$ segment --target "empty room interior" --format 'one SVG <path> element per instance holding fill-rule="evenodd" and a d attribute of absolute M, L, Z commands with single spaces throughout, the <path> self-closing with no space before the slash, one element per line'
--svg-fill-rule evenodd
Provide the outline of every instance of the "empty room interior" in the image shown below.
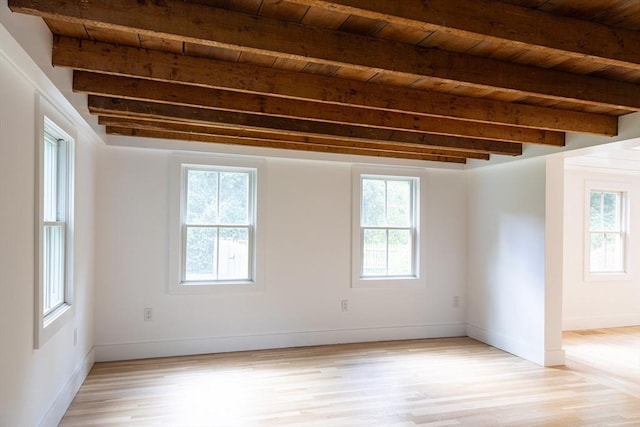
<path fill-rule="evenodd" d="M 627 0 L 328 0 L 0 0 L 0 427 L 75 426 L 640 426 L 640 2 Z"/>

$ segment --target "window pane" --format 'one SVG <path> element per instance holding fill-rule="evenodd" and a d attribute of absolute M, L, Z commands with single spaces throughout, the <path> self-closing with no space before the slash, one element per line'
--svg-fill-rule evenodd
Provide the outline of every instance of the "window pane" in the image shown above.
<path fill-rule="evenodd" d="M 412 274 L 412 245 L 411 232 L 408 230 L 389 230 L 388 235 L 388 275 L 395 276 L 406 276 Z"/>
<path fill-rule="evenodd" d="M 212 171 L 192 170 L 188 170 L 187 185 L 187 205 L 186 220 L 187 224 L 208 224 L 206 225 L 216 224 L 218 220 L 218 172 Z"/>
<path fill-rule="evenodd" d="M 185 280 L 189 281 L 210 280 L 215 280 L 217 275 L 216 259 L 218 230 L 212 227 L 187 227 L 186 240 Z"/>
<path fill-rule="evenodd" d="M 45 225 L 43 232 L 43 297 L 43 311 L 45 315 L 51 312 L 64 303 L 65 259 L 65 229 L 64 225 Z"/>
<path fill-rule="evenodd" d="M 603 193 L 603 230 L 610 231 L 619 231 L 619 194 L 615 193 Z"/>
<path fill-rule="evenodd" d="M 53 222 L 57 220 L 57 216 L 58 182 L 57 177 L 58 173 L 57 144 L 56 140 L 52 138 L 45 138 L 44 144 L 43 163 L 43 220 L 46 222 Z"/>
<path fill-rule="evenodd" d="M 222 280 L 228 279 L 245 280 L 249 279 L 249 230 L 245 227 L 240 228 L 221 228 L 219 231 L 219 261 L 218 278 Z"/>
<path fill-rule="evenodd" d="M 622 258 L 622 247 L 621 236 L 618 234 L 605 234 L 606 248 L 606 255 L 605 253 L 606 262 L 605 267 L 606 271 L 619 272 L 623 271 Z"/>
<path fill-rule="evenodd" d="M 363 179 L 362 182 L 361 225 L 366 226 L 385 226 L 385 181 L 376 179 Z"/>
<path fill-rule="evenodd" d="M 240 173 L 220 172 L 220 224 L 227 225 L 246 225 L 249 221 L 249 174 L 245 172 Z"/>
<path fill-rule="evenodd" d="M 387 225 L 395 227 L 407 227 L 411 226 L 411 182 L 407 181 L 400 181 L 392 180 L 387 182 Z"/>
<path fill-rule="evenodd" d="M 362 270 L 362 276 L 380 276 L 387 275 L 387 231 L 385 230 L 365 229 L 363 235 L 363 247 Z"/>
<path fill-rule="evenodd" d="M 602 218 L 602 193 L 592 191 L 590 194 L 590 230 L 602 230 L 603 219 Z"/>
<path fill-rule="evenodd" d="M 605 271 L 605 244 L 603 236 L 601 233 L 591 233 L 590 260 L 590 271 L 597 272 Z"/>

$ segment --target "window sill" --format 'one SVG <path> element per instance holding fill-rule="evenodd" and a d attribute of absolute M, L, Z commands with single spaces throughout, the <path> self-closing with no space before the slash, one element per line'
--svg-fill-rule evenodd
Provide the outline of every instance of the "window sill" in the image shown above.
<path fill-rule="evenodd" d="M 236 282 L 222 282 L 218 283 L 208 282 L 181 282 L 170 287 L 169 292 L 170 294 L 181 295 L 197 295 L 219 293 L 260 293 L 264 291 L 264 287 L 256 282 L 250 281 L 240 281 Z"/>
<path fill-rule="evenodd" d="M 43 322 L 43 328 L 47 328 L 66 313 L 71 307 L 70 305 L 65 303 L 52 312 L 45 316 Z"/>
<path fill-rule="evenodd" d="M 74 310 L 72 305 L 64 304 L 53 312 L 45 317 L 40 317 L 38 321 L 41 326 L 36 328 L 36 339 L 34 347 L 38 350 L 40 348 L 72 320 L 74 315 Z"/>
<path fill-rule="evenodd" d="M 629 281 L 633 280 L 632 275 L 628 272 L 611 273 L 613 272 L 593 273 L 589 272 L 585 274 L 585 282 L 600 282 L 623 281 Z"/>
<path fill-rule="evenodd" d="M 385 288 L 391 289 L 406 288 L 421 288 L 426 287 L 426 282 L 419 277 L 412 276 L 408 277 L 386 277 L 354 278 L 352 285 L 353 288 L 376 288 L 380 289 Z"/>

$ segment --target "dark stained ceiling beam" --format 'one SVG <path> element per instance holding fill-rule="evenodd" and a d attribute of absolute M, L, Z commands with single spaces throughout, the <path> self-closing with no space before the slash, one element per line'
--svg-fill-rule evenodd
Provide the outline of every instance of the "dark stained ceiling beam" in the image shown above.
<path fill-rule="evenodd" d="M 640 66 L 640 32 L 606 26 L 598 23 L 567 17 L 560 16 L 495 0 L 430 0 L 426 1 L 412 0 L 399 1 L 377 0 L 289 0 L 293 2 L 323 9 L 408 26 L 429 32 L 434 31 L 443 31 L 450 34 L 481 41 L 489 40 L 499 42 L 505 45 L 524 48 L 550 54 L 562 53 L 576 58 L 593 60 L 609 65 L 637 68 Z"/>
<path fill-rule="evenodd" d="M 187 85 L 183 85 L 117 76 L 74 71 L 73 91 L 89 94 L 214 109 L 228 111 L 244 112 L 279 117 L 288 117 L 321 122 L 350 124 L 365 127 L 400 130 L 432 134 L 465 137 L 512 142 L 520 142 L 559 146 L 564 145 L 564 133 L 481 123 L 473 123 L 444 118 L 437 118 L 343 106 L 325 104 L 321 105 L 312 102 L 278 98 L 269 96 L 223 91 Z"/>
<path fill-rule="evenodd" d="M 617 117 L 464 97 L 429 91 L 425 91 L 280 70 L 241 63 L 235 63 L 109 44 L 64 37 L 55 37 L 53 47 L 53 65 L 81 70 L 144 78 L 166 82 L 177 82 L 212 88 L 273 95 L 288 98 L 351 106 L 358 106 L 390 111 L 460 119 L 550 130 L 597 134 L 611 136 L 617 134 Z"/>
<path fill-rule="evenodd" d="M 284 139 L 301 137 L 322 140 L 338 139 L 356 142 L 369 142 L 399 144 L 409 147 L 442 149 L 483 154 L 496 154 L 515 156 L 522 154 L 522 145 L 514 143 L 423 134 L 412 132 L 395 131 L 346 125 L 332 125 L 295 119 L 279 118 L 279 119 L 256 115 L 158 103 L 102 97 L 90 95 L 88 99 L 89 112 L 96 115 L 155 120 L 204 125 L 215 125 L 228 131 L 235 130 L 250 131 L 262 138 L 277 138 Z M 276 123 L 277 127 L 268 127 Z"/>
<path fill-rule="evenodd" d="M 194 43 L 208 46 L 228 48 L 327 65 L 350 67 L 361 70 L 376 70 L 399 77 L 419 79 L 429 77 L 441 82 L 460 82 L 477 88 L 493 88 L 525 95 L 537 96 L 557 100 L 575 101 L 593 105 L 640 110 L 640 85 L 634 85 L 588 76 L 579 75 L 435 49 L 424 49 L 406 44 L 266 18 L 181 1 L 143 2 L 132 0 L 106 0 L 93 2 L 57 0 L 44 1 L 34 0 L 8 0 L 11 10 L 57 20 L 95 26 L 102 29 L 123 31 L 170 40 Z M 624 49 L 636 50 L 640 44 Z"/>
<path fill-rule="evenodd" d="M 414 160 L 442 162 L 465 164 L 465 158 L 431 155 L 392 152 L 381 150 L 371 150 L 354 148 L 336 147 L 325 145 L 275 140 L 260 140 L 253 138 L 234 137 L 215 135 L 206 135 L 194 133 L 169 131 L 137 129 L 107 126 L 106 130 L 107 134 L 133 137 L 154 138 L 224 144 L 280 149 L 353 155 L 398 158 Z"/>
<path fill-rule="evenodd" d="M 351 141 L 336 139 L 324 139 L 300 136 L 291 136 L 287 139 L 283 139 L 277 134 L 269 134 L 263 131 L 259 132 L 247 130 L 238 130 L 212 125 L 198 125 L 194 124 L 121 117 L 99 116 L 99 124 L 107 126 L 126 128 L 199 134 L 260 140 L 305 143 L 338 148 L 355 148 L 359 149 L 420 155 L 425 155 L 466 158 L 471 158 L 481 160 L 489 160 L 489 154 L 475 153 L 425 147 L 397 143 L 379 142 Z"/>

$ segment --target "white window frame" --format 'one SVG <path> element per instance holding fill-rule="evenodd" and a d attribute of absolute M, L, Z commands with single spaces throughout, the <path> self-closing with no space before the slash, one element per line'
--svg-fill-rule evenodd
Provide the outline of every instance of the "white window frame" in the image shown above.
<path fill-rule="evenodd" d="M 424 222 L 426 194 L 426 175 L 423 169 L 415 168 L 399 168 L 356 165 L 352 169 L 352 278 L 351 282 L 353 288 L 387 288 L 420 287 L 425 286 L 426 282 L 424 277 L 426 263 L 425 256 L 426 252 L 425 241 L 422 231 Z M 414 242 L 413 265 L 413 274 L 406 276 L 362 276 L 362 261 L 363 229 L 361 225 L 361 205 L 362 181 L 363 177 L 377 177 L 385 179 L 414 179 L 413 191 L 413 238 Z"/>
<path fill-rule="evenodd" d="M 585 281 L 593 282 L 602 281 L 631 280 L 630 263 L 630 229 L 629 224 L 631 200 L 631 184 L 623 182 L 611 181 L 586 181 L 585 185 L 584 218 L 584 275 Z M 623 270 L 618 272 L 591 272 L 591 240 L 590 217 L 590 200 L 592 192 L 600 192 L 619 193 L 621 196 L 621 220 L 623 255 Z"/>
<path fill-rule="evenodd" d="M 263 161 L 251 158 L 244 158 L 220 156 L 212 156 L 204 154 L 197 156 L 174 154 L 170 161 L 170 223 L 168 261 L 169 273 L 168 294 L 200 294 L 224 292 L 260 292 L 264 290 L 265 208 L 264 195 L 266 175 Z M 187 169 L 195 169 L 225 171 L 250 171 L 252 178 L 250 185 L 250 214 L 253 218 L 253 222 L 250 226 L 250 276 L 249 280 L 189 281 L 184 280 L 185 268 L 185 235 L 186 226 L 185 222 L 186 208 L 186 173 Z"/>
<path fill-rule="evenodd" d="M 74 313 L 74 281 L 73 277 L 74 267 L 74 240 L 73 236 L 74 224 L 74 189 L 75 129 L 69 122 L 47 103 L 41 99 L 39 103 L 38 122 L 36 127 L 35 210 L 35 275 L 34 310 L 35 314 L 34 331 L 34 348 L 41 348 L 48 340 L 73 319 Z M 46 293 L 45 274 L 45 244 L 44 233 L 45 227 L 60 223 L 64 228 L 63 250 L 64 254 L 63 291 L 63 302 L 48 313 L 44 312 Z M 65 194 L 57 201 L 63 216 L 52 223 L 44 221 L 44 158 L 45 132 L 49 133 L 62 143 L 59 161 L 62 170 L 58 169 L 57 179 L 63 181 L 61 185 Z"/>

